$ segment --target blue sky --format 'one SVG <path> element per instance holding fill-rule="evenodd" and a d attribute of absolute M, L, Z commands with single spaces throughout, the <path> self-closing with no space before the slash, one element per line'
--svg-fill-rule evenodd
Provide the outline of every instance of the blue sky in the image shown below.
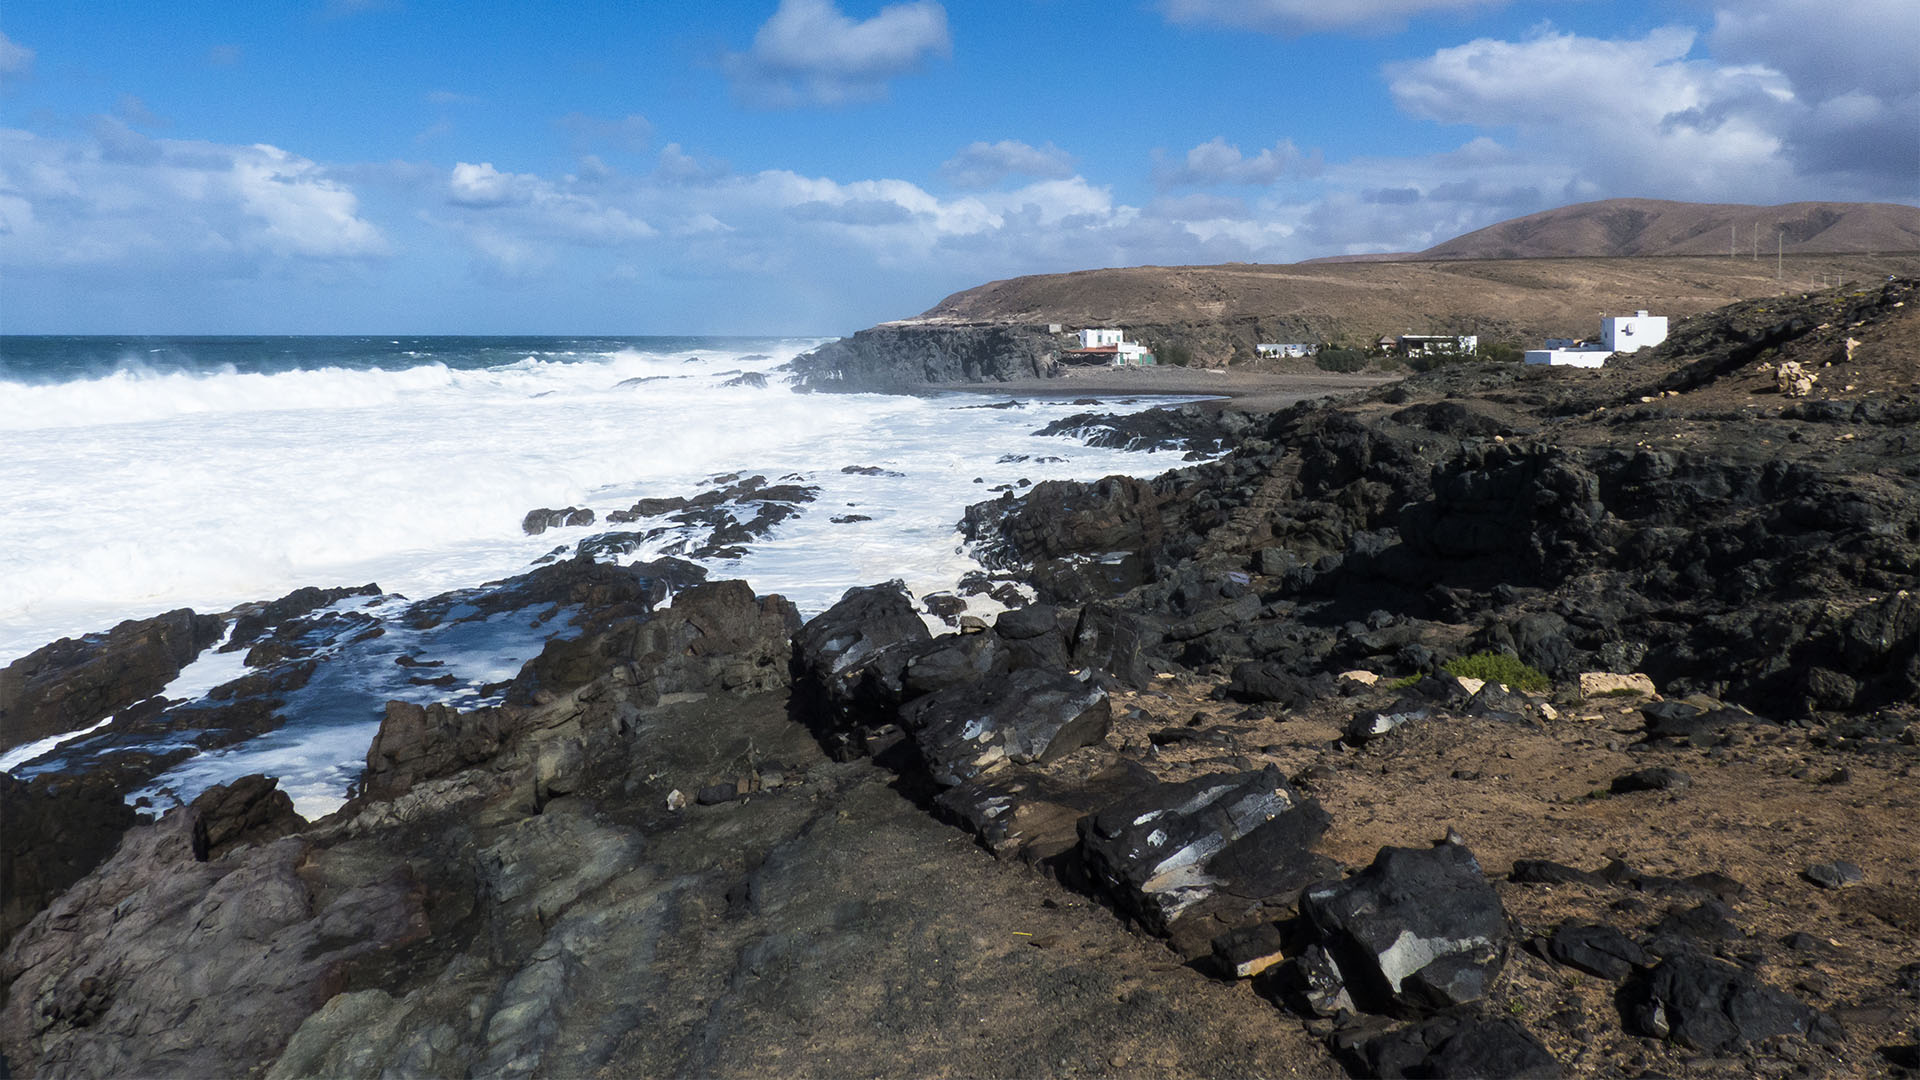
<path fill-rule="evenodd" d="M 1759 204 L 1819 198 L 1920 203 L 1920 7 L 1909 0 L 1740 0 L 1739 4 L 1492 0 L 715 0 L 702 4 L 306 0 L 105 5 L 12 0 L 0 12 L 0 331 L 15 333 L 841 333 L 922 310 L 949 292 L 991 279 L 1100 266 L 1296 260 L 1334 254 L 1419 249 L 1500 219 L 1616 195 Z"/>

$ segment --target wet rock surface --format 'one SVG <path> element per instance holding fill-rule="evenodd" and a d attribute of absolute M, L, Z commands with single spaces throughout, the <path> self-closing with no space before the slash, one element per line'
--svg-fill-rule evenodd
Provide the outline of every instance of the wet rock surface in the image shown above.
<path fill-rule="evenodd" d="M 0 750 L 85 728 L 130 705 L 155 695 L 204 649 L 218 640 L 225 626 L 218 617 L 181 609 L 143 620 L 128 620 L 103 633 L 60 639 L 0 669 Z"/>

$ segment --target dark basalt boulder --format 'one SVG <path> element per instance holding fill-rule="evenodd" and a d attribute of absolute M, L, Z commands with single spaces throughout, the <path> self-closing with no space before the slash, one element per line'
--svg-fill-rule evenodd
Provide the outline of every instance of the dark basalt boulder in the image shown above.
<path fill-rule="evenodd" d="M 1103 740 L 1112 718 L 1108 693 L 1088 681 L 1059 672 L 1026 669 L 956 685 L 912 700 L 900 709 L 899 724 L 914 737 L 930 775 L 945 787 L 971 780 L 1003 763 L 1021 764 L 1048 763 L 1074 750 Z"/>
<path fill-rule="evenodd" d="M 994 633 L 1007 644 L 1010 666 L 1061 669 L 1071 666 L 1072 638 L 1078 622 L 1069 616 L 1064 617 L 1060 609 L 1048 604 L 1033 604 L 1003 612 L 995 620 Z"/>
<path fill-rule="evenodd" d="M 1614 982 L 1624 978 L 1637 966 L 1650 964 L 1653 958 L 1643 949 L 1616 929 L 1608 926 L 1567 923 L 1558 928 L 1547 942 L 1547 954 L 1555 961 Z"/>
<path fill-rule="evenodd" d="M 195 798 L 190 805 L 195 812 L 192 841 L 195 857 L 203 861 L 220 857 L 240 845 L 265 843 L 300 831 L 308 823 L 295 812 L 291 798 L 277 787 L 277 780 L 253 773 L 225 785 L 214 785 Z"/>
<path fill-rule="evenodd" d="M 768 385 L 768 378 L 764 373 L 756 372 L 746 372 L 726 381 L 722 385 L 726 387 L 741 387 L 765 389 Z"/>
<path fill-rule="evenodd" d="M 1429 849 L 1382 848 L 1371 865 L 1347 880 L 1320 884 L 1302 894 L 1300 910 L 1312 938 L 1336 965 L 1340 980 L 1360 1010 L 1415 1017 L 1483 999 L 1504 966 L 1512 938 L 1504 908 L 1471 852 L 1461 844 L 1440 844 Z"/>
<path fill-rule="evenodd" d="M 1797 999 L 1766 984 L 1739 967 L 1693 952 L 1682 952 L 1628 983 L 1623 998 L 1623 1014 L 1630 1032 L 1669 1040 L 1701 1053 L 1731 1053 L 1759 1040 L 1778 1035 L 1807 1035 L 1816 1029 L 1819 1014 Z"/>
<path fill-rule="evenodd" d="M 867 732 L 894 722 L 894 712 L 903 699 L 906 665 L 932 637 L 900 581 L 850 589 L 838 603 L 805 624 L 792 638 L 793 680 L 805 717 L 835 755 L 844 758 L 865 753 Z"/>
<path fill-rule="evenodd" d="M 596 521 L 596 514 L 590 509 L 569 506 L 562 509 L 541 508 L 530 511 L 523 517 L 522 528 L 525 535 L 539 535 L 551 528 L 589 526 Z"/>
<path fill-rule="evenodd" d="M 964 686 L 1001 676 L 1010 669 L 1010 652 L 1005 643 L 995 634 L 979 633 L 975 634 L 944 635 L 915 650 L 906 663 L 903 679 L 904 695 L 911 698 Z"/>
<path fill-rule="evenodd" d="M 1298 793 L 1273 765 L 1257 772 L 1208 775 L 1184 783 L 1157 784 L 1112 804 L 1080 822 L 1082 852 L 1094 881 L 1124 910 L 1154 932 L 1173 938 L 1176 949 L 1198 955 L 1210 949 L 1212 938 L 1225 930 L 1259 921 L 1264 912 L 1291 904 L 1306 885 L 1329 874 L 1336 864 L 1311 850 L 1332 821 L 1317 802 Z"/>
<path fill-rule="evenodd" d="M 0 898 L 0 947 L 54 898 L 113 853 L 124 833 L 138 821 L 135 812 L 125 804 L 121 787 L 105 776 L 41 777 L 26 782 L 0 772 Z"/>
<path fill-rule="evenodd" d="M 126 707 L 156 694 L 205 648 L 219 640 L 225 626 L 220 618 L 182 608 L 144 620 L 126 620 L 107 632 L 57 640 L 0 669 L 0 750 L 87 727 Z"/>
<path fill-rule="evenodd" d="M 1353 1075 L 1386 1078 L 1459 1078 L 1463 1080 L 1493 1080 L 1497 1078 L 1551 1080 L 1564 1074 L 1557 1060 L 1519 1021 L 1509 1018 L 1490 1019 L 1470 1014 L 1445 1014 L 1388 1033 L 1346 1043 L 1335 1039 L 1335 1051 Z"/>
<path fill-rule="evenodd" d="M 670 694 L 707 693 L 753 694 L 784 689 L 791 680 L 791 642 L 801 623 L 797 609 L 781 595 L 757 597 L 745 581 L 734 580 L 690 586 L 677 594 L 669 606 L 648 617 L 630 620 L 608 633 L 603 654 L 627 661 L 638 698 L 649 705 Z M 579 672 L 582 683 L 599 673 Z"/>
<path fill-rule="evenodd" d="M 390 700 L 380 726 L 369 747 L 361 788 L 364 797 L 375 800 L 398 798 L 420 782 L 445 776 L 494 757 L 511 728 L 511 717 L 501 708 L 484 708 L 462 712 L 444 704 L 421 705 Z"/>

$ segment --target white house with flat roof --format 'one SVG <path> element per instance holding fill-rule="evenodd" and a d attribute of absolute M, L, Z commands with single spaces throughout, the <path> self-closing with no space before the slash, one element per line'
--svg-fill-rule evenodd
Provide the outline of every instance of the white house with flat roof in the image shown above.
<path fill-rule="evenodd" d="M 1070 364 L 1102 363 L 1112 366 L 1147 366 L 1156 364 L 1155 358 L 1144 344 L 1126 340 L 1123 330 L 1116 328 L 1091 328 L 1078 331 L 1079 348 L 1063 350 L 1061 358 Z"/>
<path fill-rule="evenodd" d="M 1632 316 L 1607 317 L 1603 319 L 1601 341 L 1597 343 L 1581 343 L 1558 339 L 1548 340 L 1546 348 L 1526 351 L 1525 362 L 1529 364 L 1594 368 L 1602 367 L 1608 358 L 1617 353 L 1630 353 L 1659 344 L 1666 339 L 1668 332 L 1668 317 L 1650 315 L 1645 309 Z"/>
<path fill-rule="evenodd" d="M 1312 356 L 1318 352 L 1318 345 L 1302 343 L 1264 343 L 1256 345 L 1256 354 L 1263 358 L 1283 358 Z"/>

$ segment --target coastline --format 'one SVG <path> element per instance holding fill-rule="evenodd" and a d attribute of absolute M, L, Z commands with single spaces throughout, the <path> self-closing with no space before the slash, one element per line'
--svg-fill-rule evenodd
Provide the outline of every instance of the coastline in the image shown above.
<path fill-rule="evenodd" d="M 955 391 L 1023 399 L 1065 398 L 1120 395 L 1184 397 L 1207 396 L 1217 400 L 1200 404 L 1222 407 L 1229 403 L 1242 412 L 1270 412 L 1305 400 L 1367 389 L 1403 378 L 1403 374 L 1262 371 L 1159 366 L 1148 368 L 1066 368 L 1061 374 L 1046 378 L 1027 377 L 997 382 L 936 383 L 924 387 L 927 392 Z"/>

